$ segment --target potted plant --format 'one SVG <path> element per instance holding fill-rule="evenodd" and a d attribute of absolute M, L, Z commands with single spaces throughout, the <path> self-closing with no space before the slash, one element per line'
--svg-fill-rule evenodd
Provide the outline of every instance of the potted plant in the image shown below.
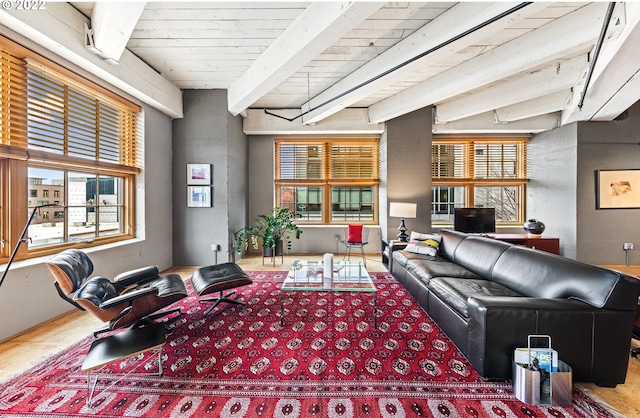
<path fill-rule="evenodd" d="M 275 207 L 270 213 L 260 215 L 254 219 L 255 223 L 235 233 L 235 242 L 236 250 L 240 252 L 247 249 L 250 241 L 253 249 L 259 249 L 259 239 L 261 239 L 264 251 L 263 256 L 281 255 L 285 244 L 287 253 L 291 250 L 292 244 L 292 237 L 299 238 L 303 231 L 294 223 L 294 219 L 302 217 L 287 208 L 279 208 Z"/>

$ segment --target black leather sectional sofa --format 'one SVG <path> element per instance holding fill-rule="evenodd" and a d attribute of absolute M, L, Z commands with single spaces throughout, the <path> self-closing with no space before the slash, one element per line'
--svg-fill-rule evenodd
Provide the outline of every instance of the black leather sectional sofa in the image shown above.
<path fill-rule="evenodd" d="M 396 249 L 392 254 L 391 272 L 407 289 L 463 353 L 485 379 L 511 379 L 512 357 L 515 347 L 526 347 L 528 335 L 540 334 L 551 336 L 553 348 L 558 351 L 559 358 L 573 368 L 573 379 L 613 387 L 625 381 L 629 357 L 630 341 L 640 290 L 640 280 L 620 273 L 541 251 L 513 245 L 486 237 L 470 235 L 450 230 L 442 230 L 438 255 L 429 256 Z"/>

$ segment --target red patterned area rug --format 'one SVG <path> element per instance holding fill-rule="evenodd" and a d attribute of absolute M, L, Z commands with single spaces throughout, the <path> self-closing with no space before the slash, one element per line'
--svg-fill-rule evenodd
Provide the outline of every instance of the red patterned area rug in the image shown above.
<path fill-rule="evenodd" d="M 573 407 L 533 407 L 518 401 L 512 394 L 510 382 L 485 382 L 456 348 L 397 281 L 389 273 L 372 273 L 378 290 L 379 325 L 375 330 L 372 323 L 373 301 L 371 294 L 313 292 L 281 294 L 279 289 L 286 272 L 249 272 L 255 283 L 238 290 L 239 296 L 246 302 L 245 306 L 222 304 L 206 317 L 202 314 L 208 305 L 201 305 L 195 295 L 182 299 L 183 313 L 169 317 L 166 323 L 171 332 L 161 354 L 146 353 L 109 366 L 98 382 L 91 406 L 87 405 L 87 377 L 80 368 L 92 341 L 91 336 L 2 385 L 0 391 L 0 416 L 65 417 L 93 416 L 178 417 L 578 417 L 611 417 L 609 412 L 578 389 L 573 389 Z M 140 373 L 157 369 L 160 356 L 163 368 L 163 376 L 145 376 Z M 124 377 L 115 375 L 132 368 L 137 372 Z M 285 308 L 281 325 L 281 302 Z"/>

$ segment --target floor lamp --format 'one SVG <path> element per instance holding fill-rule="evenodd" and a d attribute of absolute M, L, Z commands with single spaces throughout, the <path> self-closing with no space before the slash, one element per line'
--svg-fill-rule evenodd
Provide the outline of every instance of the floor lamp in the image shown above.
<path fill-rule="evenodd" d="M 24 238 L 27 234 L 29 225 L 30 225 L 37 211 L 41 208 L 45 207 L 60 206 L 59 204 L 46 204 L 44 205 L 36 206 L 33 210 L 24 227 L 20 237 L 17 243 L 14 248 L 7 264 L 7 266 L 0 279 L 0 286 L 1 286 L 17 253 L 19 248 L 21 244 L 29 238 Z"/>
<path fill-rule="evenodd" d="M 404 242 L 408 241 L 407 229 L 405 225 L 405 218 L 416 218 L 417 204 L 415 203 L 411 203 L 391 202 L 390 205 L 389 216 L 393 217 L 397 217 L 401 218 L 401 222 L 398 228 L 399 232 L 398 237 L 399 241 Z"/>

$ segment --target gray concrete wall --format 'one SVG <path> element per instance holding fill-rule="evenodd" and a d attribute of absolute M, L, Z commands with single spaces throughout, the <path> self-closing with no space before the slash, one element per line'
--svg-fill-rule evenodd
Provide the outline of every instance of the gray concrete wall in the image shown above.
<path fill-rule="evenodd" d="M 636 104 L 628 110 L 628 117 L 613 122 L 582 122 L 578 124 L 578 180 L 577 191 L 578 199 L 577 246 L 577 259 L 596 264 L 616 264 L 621 265 L 625 263 L 625 253 L 621 247 L 624 242 L 634 242 L 636 249 L 629 252 L 629 264 L 640 264 L 640 209 L 596 209 L 596 170 L 617 170 L 640 169 L 640 104 Z M 640 184 L 634 184 L 636 196 L 640 191 Z"/>
<path fill-rule="evenodd" d="M 241 117 L 231 117 L 227 111 L 226 90 L 187 90 L 183 92 L 184 110 L 184 118 L 173 121 L 173 185 L 174 189 L 173 208 L 174 231 L 173 236 L 174 264 L 181 266 L 201 266 L 229 260 L 230 227 L 242 223 L 242 217 L 235 214 L 232 219 L 229 212 L 243 210 L 245 181 L 243 162 L 244 157 L 245 139 L 241 131 Z M 212 164 L 212 207 L 201 208 L 187 207 L 187 163 Z M 211 245 L 219 245 L 221 250 L 216 253 Z"/>
<path fill-rule="evenodd" d="M 526 189 L 526 213 L 527 219 L 535 218 L 545 223 L 546 228 L 543 235 L 560 239 L 561 254 L 570 258 L 576 258 L 577 194 L 576 190 L 577 178 L 577 124 L 570 125 L 548 132 L 537 135 L 530 140 L 527 146 L 527 159 L 528 163 L 527 172 L 529 179 Z M 517 233 L 525 233 L 521 228 Z"/>
<path fill-rule="evenodd" d="M 234 117 L 228 112 L 229 151 L 228 160 L 228 184 L 227 188 L 228 196 L 228 237 L 227 248 L 220 254 L 230 260 L 235 260 L 234 255 L 234 250 L 233 233 L 239 230 L 246 225 L 248 206 L 248 187 L 249 183 L 248 162 L 248 140 L 242 129 L 242 118 Z"/>
<path fill-rule="evenodd" d="M 621 247 L 624 242 L 640 243 L 640 209 L 596 209 L 596 170 L 627 169 L 640 169 L 640 104 L 635 104 L 621 120 L 606 122 L 580 122 L 534 136 L 528 146 L 528 172 L 530 181 L 527 187 L 527 216 L 538 218 L 546 224 L 545 236 L 560 237 L 561 255 L 588 263 L 623 265 L 625 261 L 625 253 Z M 640 250 L 629 251 L 629 264 L 640 264 Z"/>
<path fill-rule="evenodd" d="M 431 203 L 432 183 L 431 179 L 432 115 L 432 107 L 427 107 L 386 122 L 387 127 L 385 136 L 386 154 L 385 168 L 386 174 L 385 184 L 386 196 L 381 192 L 380 204 L 385 206 L 388 212 L 390 202 L 404 202 L 417 203 L 417 219 L 405 219 L 408 235 L 412 230 L 425 233 L 431 232 Z M 389 239 L 397 239 L 398 229 L 401 219 L 388 217 L 386 221 L 386 227 L 382 234 Z"/>
<path fill-rule="evenodd" d="M 87 249 L 95 268 L 94 274 L 102 275 L 110 278 L 124 271 L 148 265 L 157 264 L 161 270 L 172 266 L 172 181 L 171 163 L 172 155 L 171 132 L 171 119 L 151 108 L 145 106 L 144 112 L 145 146 L 145 167 L 141 175 L 137 177 L 136 200 L 137 204 L 136 225 L 138 238 L 122 243 L 118 243 Z M 0 290 L 0 340 L 3 340 L 74 309 L 70 304 L 59 297 L 53 285 L 54 280 L 43 263 L 50 257 L 43 257 L 16 262 L 12 266 Z"/>

